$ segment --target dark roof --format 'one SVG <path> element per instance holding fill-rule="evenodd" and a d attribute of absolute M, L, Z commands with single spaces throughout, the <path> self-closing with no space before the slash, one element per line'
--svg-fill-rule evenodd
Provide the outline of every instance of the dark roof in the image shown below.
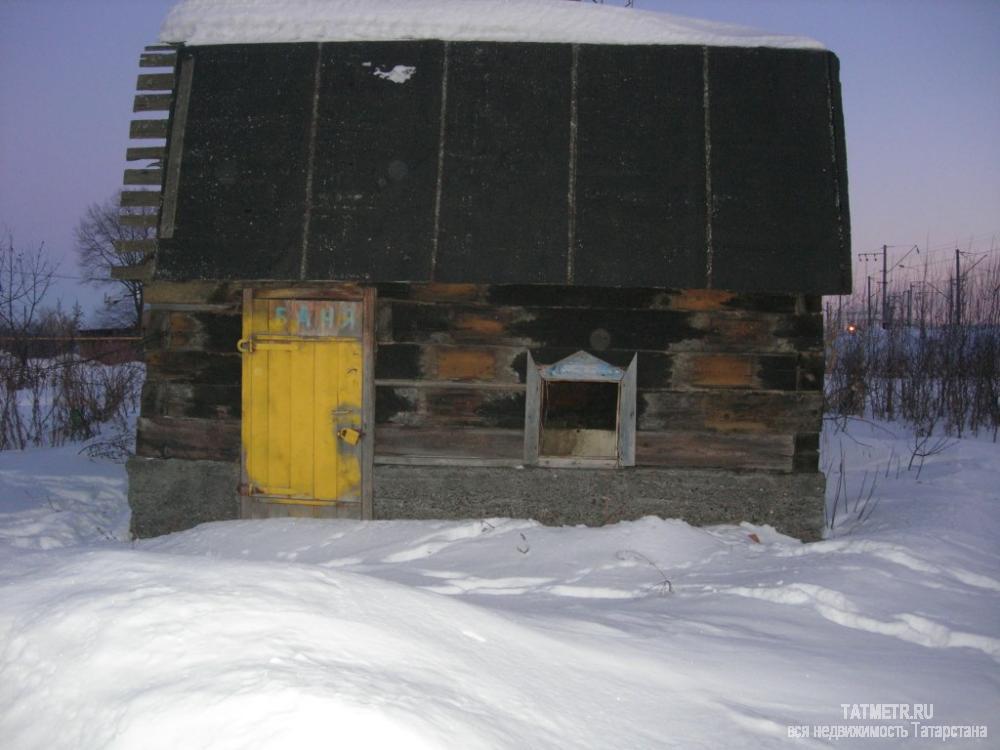
<path fill-rule="evenodd" d="M 708 286 L 743 291 L 838 293 L 851 288 L 846 166 L 837 58 L 825 50 L 416 41 L 271 44 L 180 47 L 180 64 L 193 70 L 184 118 L 182 150 L 175 130 L 169 160 L 181 159 L 177 185 L 166 184 L 171 236 L 161 238 L 155 276 L 166 279 L 323 279 L 702 288 Z M 403 83 L 384 75 L 399 66 L 415 68 Z"/>

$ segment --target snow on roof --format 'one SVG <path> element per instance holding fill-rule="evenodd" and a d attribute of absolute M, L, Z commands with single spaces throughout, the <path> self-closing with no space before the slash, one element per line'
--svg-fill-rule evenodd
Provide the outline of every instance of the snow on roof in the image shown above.
<path fill-rule="evenodd" d="M 824 49 L 823 45 L 809 38 L 764 32 L 757 29 L 647 11 L 564 0 L 181 0 L 169 13 L 160 32 L 160 41 L 195 45 L 280 42 L 424 40 L 614 44 L 692 45 Z"/>

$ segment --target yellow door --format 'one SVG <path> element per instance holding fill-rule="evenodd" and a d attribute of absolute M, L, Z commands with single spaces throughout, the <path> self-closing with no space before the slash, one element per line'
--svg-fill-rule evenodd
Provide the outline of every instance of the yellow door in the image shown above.
<path fill-rule="evenodd" d="M 244 310 L 243 337 L 238 347 L 243 354 L 242 439 L 244 455 L 244 493 L 275 503 L 319 505 L 336 501 L 361 502 L 362 356 L 361 325 L 362 303 L 358 301 L 255 299 Z"/>

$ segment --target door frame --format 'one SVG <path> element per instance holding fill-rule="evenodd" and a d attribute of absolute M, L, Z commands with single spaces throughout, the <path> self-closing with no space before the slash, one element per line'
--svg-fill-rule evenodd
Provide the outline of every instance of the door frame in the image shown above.
<path fill-rule="evenodd" d="M 241 316 L 252 307 L 253 299 L 317 299 L 362 302 L 362 390 L 361 423 L 362 430 L 360 466 L 361 474 L 361 520 L 373 519 L 374 461 L 375 434 L 374 405 L 375 322 L 377 293 L 375 287 L 344 283 L 330 283 L 325 285 L 248 287 L 243 287 Z M 245 452 L 241 447 L 240 476 L 240 495 L 248 495 L 249 479 L 247 473 Z M 244 385 L 241 367 L 241 393 Z"/>

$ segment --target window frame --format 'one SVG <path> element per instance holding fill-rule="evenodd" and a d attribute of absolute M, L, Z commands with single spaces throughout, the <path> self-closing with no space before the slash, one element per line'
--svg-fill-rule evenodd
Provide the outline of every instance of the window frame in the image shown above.
<path fill-rule="evenodd" d="M 581 350 L 551 365 L 538 365 L 528 351 L 526 384 L 524 462 L 528 465 L 570 468 L 614 468 L 635 466 L 637 375 L 637 355 L 633 356 L 628 368 L 617 367 L 585 351 Z M 614 458 L 554 456 L 540 454 L 541 441 L 543 392 L 547 382 L 591 382 L 618 383 L 618 394 L 616 428 L 616 454 Z"/>

